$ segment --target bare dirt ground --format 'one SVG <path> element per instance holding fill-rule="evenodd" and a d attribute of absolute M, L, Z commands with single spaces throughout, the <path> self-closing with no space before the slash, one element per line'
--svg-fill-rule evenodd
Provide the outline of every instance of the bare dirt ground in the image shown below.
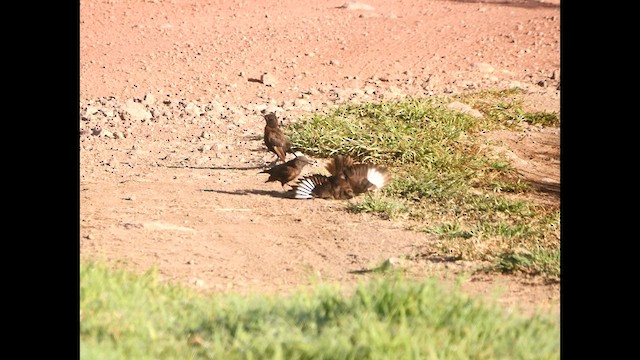
<path fill-rule="evenodd" d="M 275 157 L 267 152 L 261 138 L 264 125 L 261 110 L 275 110 L 285 124 L 310 111 L 320 111 L 348 101 L 373 101 L 407 95 L 429 96 L 517 86 L 526 91 L 525 108 L 560 112 L 560 0 L 467 1 L 419 0 L 347 2 L 343 1 L 84 0 L 80 1 L 80 214 L 80 258 L 94 258 L 141 272 L 156 265 L 163 280 L 185 283 L 205 292 L 251 292 L 284 293 L 319 280 L 349 285 L 368 278 L 366 271 L 388 258 L 410 257 L 403 265 L 415 277 L 437 276 L 446 284 L 478 265 L 459 261 L 444 261 L 423 256 L 436 239 L 431 235 L 404 230 L 399 224 L 368 215 L 346 213 L 344 202 L 285 199 L 279 183 L 265 183 L 267 175 L 257 173 Z M 486 135 L 497 150 L 506 152 L 525 179 L 539 185 L 539 200 L 559 205 L 560 163 L 560 130 L 531 127 L 523 132 L 497 132 Z M 465 292 L 486 297 L 499 290 L 499 302 L 508 308 L 559 310 L 560 284 L 535 277 L 474 273 L 462 284 Z"/>

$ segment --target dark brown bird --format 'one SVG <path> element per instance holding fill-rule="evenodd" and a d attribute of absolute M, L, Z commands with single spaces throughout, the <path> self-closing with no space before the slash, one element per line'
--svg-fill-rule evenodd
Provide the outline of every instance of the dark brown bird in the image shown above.
<path fill-rule="evenodd" d="M 286 160 L 286 154 L 289 153 L 293 154 L 290 142 L 279 127 L 278 120 L 274 112 L 264 115 L 266 123 L 264 130 L 264 142 L 270 152 L 272 152 L 278 156 L 275 162 L 279 159 L 284 163 Z"/>
<path fill-rule="evenodd" d="M 279 181 L 283 187 L 287 183 L 297 178 L 300 174 L 305 166 L 313 162 L 304 156 L 298 156 L 290 161 L 284 163 L 262 171 L 259 173 L 267 173 L 271 176 L 265 181 L 268 182 Z"/>
<path fill-rule="evenodd" d="M 371 164 L 358 164 L 354 163 L 353 159 L 347 156 L 337 155 L 327 163 L 325 167 L 331 174 L 331 176 L 316 174 L 303 177 L 297 184 L 292 186 L 292 190 L 295 198 L 302 199 L 320 198 L 341 200 L 342 199 L 349 199 L 360 194 L 379 189 L 386 185 L 390 180 L 390 172 L 384 167 Z"/>

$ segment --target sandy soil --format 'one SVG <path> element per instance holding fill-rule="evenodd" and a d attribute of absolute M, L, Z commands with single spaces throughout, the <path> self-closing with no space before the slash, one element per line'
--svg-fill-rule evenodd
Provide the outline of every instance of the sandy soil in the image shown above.
<path fill-rule="evenodd" d="M 285 292 L 320 280 L 352 285 L 372 275 L 364 272 L 387 259 L 410 256 L 402 265 L 415 277 L 437 276 L 450 285 L 456 277 L 478 265 L 459 261 L 443 261 L 423 256 L 436 239 L 429 235 L 405 230 L 398 224 L 372 216 L 346 213 L 343 201 L 305 201 L 283 198 L 280 183 L 265 183 L 267 175 L 257 173 L 274 158 L 262 143 L 263 109 L 276 111 L 284 123 L 295 120 L 302 114 L 332 107 L 348 101 L 373 101 L 407 95 L 430 96 L 493 88 L 519 87 L 526 91 L 525 106 L 532 110 L 560 111 L 560 1 L 424 1 L 418 0 L 349 2 L 339 1 L 310 1 L 82 0 L 80 4 L 80 213 L 80 258 L 96 258 L 140 272 L 156 265 L 163 279 L 188 284 L 202 291 Z M 525 178 L 539 185 L 539 200 L 559 205 L 559 129 L 532 128 L 520 133 L 502 132 L 487 135 L 498 151 L 505 151 Z M 560 285 L 535 277 L 477 274 L 468 276 L 462 287 L 471 294 L 490 297 L 498 290 L 501 304 L 530 311 L 543 307 L 559 313 Z"/>

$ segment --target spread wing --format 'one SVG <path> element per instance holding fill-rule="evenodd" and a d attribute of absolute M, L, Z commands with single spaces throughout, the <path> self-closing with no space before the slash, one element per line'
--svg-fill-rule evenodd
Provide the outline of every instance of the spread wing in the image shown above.
<path fill-rule="evenodd" d="M 327 199 L 350 199 L 355 195 L 348 181 L 342 176 L 335 177 L 335 176 L 328 177 L 324 175 L 314 174 L 302 178 L 296 185 L 292 186 L 295 198 L 302 199 L 310 199 L 315 197 Z"/>
<path fill-rule="evenodd" d="M 294 197 L 298 199 L 311 199 L 315 197 L 329 198 L 331 184 L 328 177 L 323 175 L 317 174 L 306 176 L 300 180 L 297 184 L 292 186 L 292 190 L 294 193 Z"/>

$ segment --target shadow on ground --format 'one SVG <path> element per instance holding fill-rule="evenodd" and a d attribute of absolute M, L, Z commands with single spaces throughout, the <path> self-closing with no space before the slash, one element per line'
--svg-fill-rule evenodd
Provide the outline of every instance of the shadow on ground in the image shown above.
<path fill-rule="evenodd" d="M 232 191 L 211 189 L 202 189 L 203 192 L 212 192 L 224 194 L 235 195 L 247 195 L 251 194 L 258 195 L 269 196 L 279 198 L 283 198 L 294 199 L 293 194 L 287 191 L 271 191 L 265 190 L 245 189 Z"/>

